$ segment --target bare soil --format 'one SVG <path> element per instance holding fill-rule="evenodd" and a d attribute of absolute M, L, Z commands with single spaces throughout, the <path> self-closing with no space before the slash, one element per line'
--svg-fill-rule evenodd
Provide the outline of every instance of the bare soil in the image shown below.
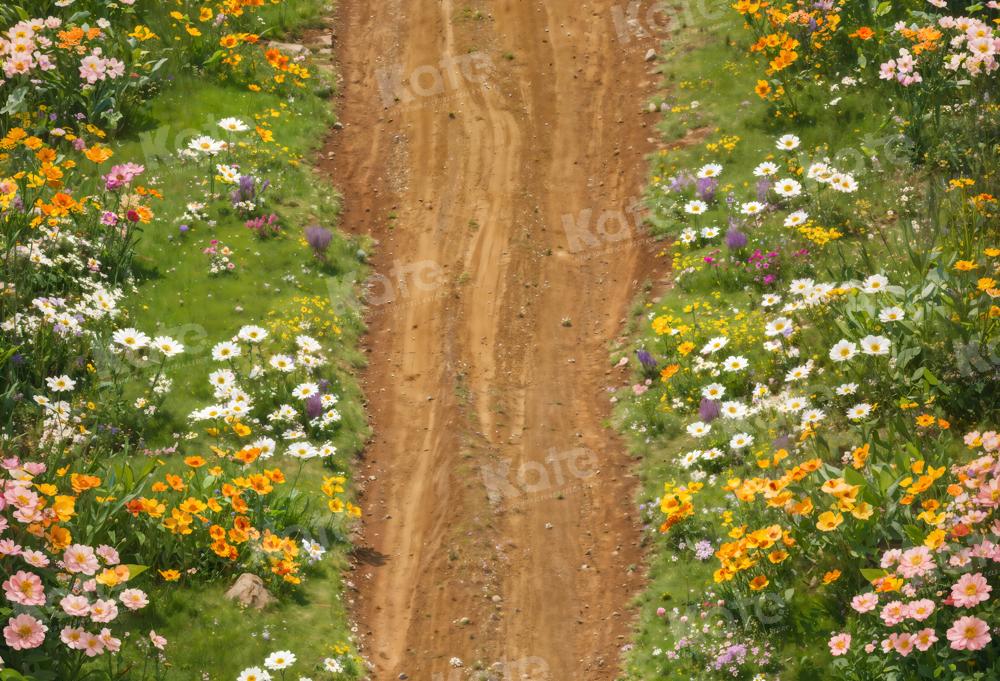
<path fill-rule="evenodd" d="M 631 622 L 630 601 L 642 586 L 642 553 L 634 500 L 636 483 L 624 445 L 606 426 L 610 408 L 608 386 L 621 383 L 623 375 L 609 365 L 608 351 L 643 283 L 663 277 L 659 248 L 640 233 L 632 210 L 641 194 L 656 116 L 645 109 L 657 79 L 644 55 L 653 41 L 622 33 L 611 12 L 621 0 L 504 0 L 463 3 L 451 0 L 341 0 L 335 46 L 343 79 L 338 106 L 343 128 L 332 133 L 324 169 L 345 194 L 344 227 L 379 240 L 369 287 L 369 368 L 363 379 L 375 433 L 363 463 L 365 521 L 355 574 L 360 641 L 378 679 L 461 679 L 475 668 L 492 669 L 497 679 L 613 680 Z"/>

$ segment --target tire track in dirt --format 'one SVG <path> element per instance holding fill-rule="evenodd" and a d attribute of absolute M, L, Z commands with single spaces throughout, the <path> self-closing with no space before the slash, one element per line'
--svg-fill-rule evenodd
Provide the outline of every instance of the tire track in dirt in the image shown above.
<path fill-rule="evenodd" d="M 655 247 L 639 237 L 598 243 L 575 253 L 563 221 L 592 221 L 630 207 L 641 190 L 649 142 L 642 107 L 654 84 L 641 55 L 649 45 L 619 40 L 611 13 L 614 0 L 511 0 L 460 4 L 450 0 L 342 0 L 338 20 L 338 51 L 343 74 L 342 129 L 331 138 L 329 172 L 345 193 L 344 227 L 378 237 L 368 347 L 371 365 L 364 378 L 375 435 L 365 456 L 364 539 L 355 577 L 362 643 L 379 679 L 459 679 L 449 660 L 457 656 L 467 667 L 507 662 L 500 679 L 614 679 L 619 649 L 630 626 L 628 602 L 641 586 L 639 537 L 629 460 L 620 441 L 602 425 L 608 414 L 608 343 L 615 337 L 641 282 L 659 278 Z"/>

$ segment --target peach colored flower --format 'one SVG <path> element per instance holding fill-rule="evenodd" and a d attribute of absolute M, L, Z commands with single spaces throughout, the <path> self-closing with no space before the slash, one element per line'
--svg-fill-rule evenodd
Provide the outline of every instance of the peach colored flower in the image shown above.
<path fill-rule="evenodd" d="M 93 548 L 83 545 L 75 544 L 67 547 L 63 555 L 63 562 L 67 571 L 73 573 L 81 573 L 90 576 L 94 575 L 100 567 Z"/>
<path fill-rule="evenodd" d="M 919 631 L 913 635 L 913 642 L 915 647 L 922 652 L 927 651 L 933 644 L 939 640 L 935 633 L 934 629 L 930 628 L 926 628 Z"/>
<path fill-rule="evenodd" d="M 889 641 L 893 649 L 902 656 L 906 658 L 913 649 L 914 645 L 914 641 L 909 633 L 892 633 L 889 637 Z"/>
<path fill-rule="evenodd" d="M 80 617 L 89 615 L 90 611 L 90 604 L 87 598 L 81 595 L 67 595 L 60 600 L 60 607 L 68 614 L 75 617 Z"/>
<path fill-rule="evenodd" d="M 990 629 L 986 622 L 976 617 L 966 616 L 958 619 L 946 633 L 952 649 L 973 651 L 981 649 L 991 641 Z"/>
<path fill-rule="evenodd" d="M 878 605 L 878 595 L 871 592 L 870 592 L 853 597 L 851 604 L 852 608 L 857 612 L 863 614 L 872 610 Z"/>
<path fill-rule="evenodd" d="M 40 578 L 35 574 L 24 571 L 19 571 L 3 582 L 2 587 L 8 600 L 12 602 L 27 606 L 37 606 L 44 605 L 46 600 L 44 588 Z"/>
<path fill-rule="evenodd" d="M 935 608 L 935 602 L 929 599 L 922 599 L 911 602 L 907 606 L 907 616 L 917 621 L 924 621 L 932 614 Z"/>
<path fill-rule="evenodd" d="M 956 584 L 952 585 L 951 596 L 956 607 L 971 608 L 989 599 L 992 588 L 981 573 L 962 575 Z"/>
<path fill-rule="evenodd" d="M 832 636 L 828 643 L 832 656 L 841 656 L 846 654 L 850 649 L 852 638 L 849 633 L 842 633 Z"/>
<path fill-rule="evenodd" d="M 38 648 L 43 642 L 48 628 L 39 620 L 30 615 L 22 613 L 10 619 L 3 631 L 5 641 L 8 646 L 14 650 L 24 650 Z"/>
<path fill-rule="evenodd" d="M 882 608 L 880 616 L 887 626 L 893 626 L 903 621 L 907 614 L 907 609 L 901 601 L 892 601 Z"/>

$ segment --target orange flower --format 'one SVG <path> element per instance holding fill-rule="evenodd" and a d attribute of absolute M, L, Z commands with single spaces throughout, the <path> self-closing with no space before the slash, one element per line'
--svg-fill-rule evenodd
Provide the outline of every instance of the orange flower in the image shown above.
<path fill-rule="evenodd" d="M 680 365 L 676 364 L 670 364 L 665 367 L 661 370 L 660 375 L 662 381 L 666 382 L 677 373 L 680 369 Z"/>
<path fill-rule="evenodd" d="M 769 581 L 765 575 L 759 575 L 751 580 L 749 585 L 752 591 L 761 591 L 769 585 Z"/>
<path fill-rule="evenodd" d="M 166 570 L 160 570 L 158 571 L 162 578 L 166 581 L 171 582 L 179 580 L 181 575 L 179 571 L 172 569 Z"/>
<path fill-rule="evenodd" d="M 95 476 L 73 474 L 70 476 L 71 480 L 71 485 L 74 491 L 79 494 L 87 490 L 95 488 L 101 484 L 101 479 Z"/>
<path fill-rule="evenodd" d="M 827 585 L 838 580 L 841 576 L 841 571 L 837 570 L 831 570 L 824 574 L 822 582 Z"/>
<path fill-rule="evenodd" d="M 824 532 L 828 532 L 834 530 L 842 524 L 844 519 L 842 514 L 829 511 L 820 514 L 817 523 L 817 528 Z"/>
<path fill-rule="evenodd" d="M 102 164 L 111 158 L 113 154 L 110 148 L 98 145 L 94 145 L 86 150 L 85 153 L 86 158 L 96 164 Z"/>
<path fill-rule="evenodd" d="M 874 31 L 870 28 L 866 26 L 863 26 L 853 33 L 849 35 L 849 37 L 856 38 L 863 40 L 868 40 L 874 37 Z"/>
<path fill-rule="evenodd" d="M 201 467 L 205 465 L 206 461 L 203 457 L 196 455 L 184 458 L 184 463 L 188 466 L 196 469 Z"/>
<path fill-rule="evenodd" d="M 764 80 L 758 80 L 754 89 L 757 95 L 761 98 L 765 98 L 772 92 L 772 88 L 768 82 Z"/>

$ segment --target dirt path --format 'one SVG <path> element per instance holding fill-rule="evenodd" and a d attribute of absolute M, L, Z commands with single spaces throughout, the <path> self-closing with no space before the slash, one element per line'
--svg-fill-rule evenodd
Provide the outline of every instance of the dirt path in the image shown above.
<path fill-rule="evenodd" d="M 634 482 L 623 446 L 603 424 L 610 408 L 605 387 L 621 377 L 609 374 L 607 352 L 641 283 L 658 277 L 651 246 L 616 219 L 639 197 L 653 116 L 640 112 L 654 84 L 642 55 L 650 45 L 636 38 L 620 39 L 612 13 L 616 0 L 505 0 L 471 3 L 449 0 L 341 0 L 338 49 L 344 76 L 341 129 L 330 143 L 332 179 L 345 190 L 347 229 L 373 233 L 380 241 L 371 291 L 370 369 L 364 381 L 376 434 L 366 456 L 364 545 L 355 577 L 362 642 L 379 679 L 459 679 L 478 664 L 505 679 L 614 679 L 619 651 L 630 625 L 629 600 L 641 584 L 637 523 L 633 515 Z"/>

